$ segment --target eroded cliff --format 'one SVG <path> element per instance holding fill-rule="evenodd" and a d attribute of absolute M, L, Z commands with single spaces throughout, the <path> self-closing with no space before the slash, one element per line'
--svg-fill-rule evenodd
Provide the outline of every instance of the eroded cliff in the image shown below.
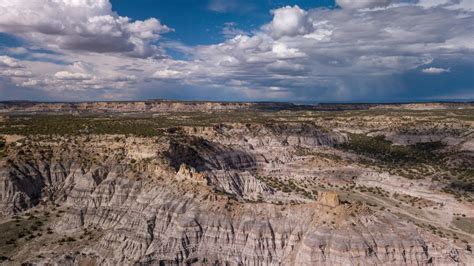
<path fill-rule="evenodd" d="M 8 239 L 1 243 L 4 248 L 5 264 L 21 263 L 71 265 L 116 265 L 120 264 L 175 265 L 189 264 L 248 265 L 331 265 L 472 264 L 474 260 L 471 248 L 472 233 L 466 225 L 474 215 L 469 189 L 460 199 L 446 192 L 444 183 L 421 178 L 408 179 L 405 172 L 396 174 L 389 167 L 393 156 L 397 155 L 396 163 L 408 169 L 406 160 L 414 160 L 424 167 L 432 167 L 424 161 L 425 156 L 437 156 L 447 162 L 465 160 L 467 151 L 462 149 L 469 140 L 469 128 L 461 128 L 455 132 L 438 134 L 427 142 L 458 138 L 439 147 L 397 146 L 376 136 L 381 135 L 395 142 L 403 132 L 384 129 L 363 137 L 326 123 L 286 121 L 282 123 L 220 123 L 208 126 L 189 126 L 158 129 L 156 136 L 140 137 L 131 135 L 103 134 L 4 136 L 6 143 L 0 163 L 0 210 L 2 214 L 1 227 Z M 369 148 L 359 149 L 367 141 Z M 384 157 L 374 156 L 383 150 Z M 415 154 L 411 158 L 405 152 Z"/>

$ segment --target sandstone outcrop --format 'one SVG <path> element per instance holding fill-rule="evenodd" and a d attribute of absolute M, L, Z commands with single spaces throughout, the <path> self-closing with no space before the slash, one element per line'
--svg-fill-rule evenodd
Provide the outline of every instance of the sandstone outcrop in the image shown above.
<path fill-rule="evenodd" d="M 176 177 L 177 180 L 186 180 L 197 183 L 206 184 L 207 180 L 204 174 L 197 172 L 195 168 L 190 167 L 183 163 L 180 167 Z"/>
<path fill-rule="evenodd" d="M 328 191 L 326 192 L 320 192 L 318 196 L 318 202 L 324 205 L 332 207 L 336 207 L 339 206 L 340 202 L 338 195 L 336 192 Z"/>

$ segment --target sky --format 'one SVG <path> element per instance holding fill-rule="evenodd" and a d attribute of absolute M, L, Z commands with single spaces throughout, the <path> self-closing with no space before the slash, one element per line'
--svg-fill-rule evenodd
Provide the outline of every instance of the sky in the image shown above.
<path fill-rule="evenodd" d="M 459 100 L 474 100 L 474 0 L 183 0 L 0 0 L 0 100 L 71 101 L 169 99 L 227 101 L 301 101 L 324 102 L 385 102 Z"/>

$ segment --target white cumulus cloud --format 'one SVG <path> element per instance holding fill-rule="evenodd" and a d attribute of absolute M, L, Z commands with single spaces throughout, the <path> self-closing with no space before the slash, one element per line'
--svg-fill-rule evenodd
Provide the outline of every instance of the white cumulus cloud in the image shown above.
<path fill-rule="evenodd" d="M 88 80 L 92 79 L 92 76 L 88 74 L 76 72 L 77 73 L 65 71 L 61 71 L 56 73 L 55 73 L 54 77 L 59 80 L 72 80 L 77 81 Z"/>
<path fill-rule="evenodd" d="M 297 6 L 287 6 L 282 8 L 277 9 L 272 12 L 274 16 L 272 21 L 269 26 L 270 30 L 275 37 L 290 36 L 294 36 L 303 34 L 308 33 L 311 29 L 311 25 L 308 21 L 306 11 Z"/>
<path fill-rule="evenodd" d="M 154 18 L 142 21 L 133 21 L 127 17 L 118 16 L 112 9 L 109 0 L 9 0 L 0 2 L 0 31 L 19 35 L 38 44 L 50 49 L 60 49 L 104 53 L 121 53 L 138 57 L 149 57 L 160 51 L 153 42 L 159 39 L 161 34 L 172 30 Z"/>
<path fill-rule="evenodd" d="M 17 59 L 7 56 L 0 56 L 0 67 L 17 68 L 22 68 L 23 66 Z"/>
<path fill-rule="evenodd" d="M 182 72 L 174 70 L 164 69 L 166 70 L 159 70 L 154 73 L 153 77 L 157 79 L 174 79 L 179 78 L 184 76 L 184 74 Z"/>
<path fill-rule="evenodd" d="M 111 99 L 125 97 L 192 97 L 220 99 L 219 97 L 244 97 L 248 99 L 308 99 L 312 98 L 338 100 L 398 94 L 397 88 L 412 88 L 398 77 L 408 74 L 427 79 L 437 78 L 434 74 L 446 73 L 442 77 L 450 78 L 450 74 L 474 62 L 473 30 L 474 16 L 465 0 L 400 0 L 388 1 L 368 0 L 352 1 L 338 0 L 339 9 L 318 8 L 305 10 L 297 6 L 287 6 L 271 11 L 273 18 L 266 24 L 250 32 L 239 31 L 233 23 L 226 23 L 228 40 L 210 45 L 187 46 L 178 42 L 160 41 L 161 34 L 170 30 L 156 19 L 134 21 L 113 12 L 108 0 L 42 0 L 32 1 L 18 0 L 0 1 L 0 30 L 26 39 L 30 42 L 22 49 L 2 49 L 0 59 L 0 83 L 11 84 L 49 93 L 55 97 L 77 96 Z M 186 55 L 184 59 L 171 58 L 164 53 L 165 49 L 174 49 Z M 416 93 L 433 95 L 431 88 L 419 88 Z M 440 63 L 446 68 L 429 66 Z M 470 89 L 469 84 L 463 83 L 464 88 Z"/>
<path fill-rule="evenodd" d="M 443 73 L 450 72 L 450 69 L 440 68 L 432 67 L 428 67 L 430 68 L 425 68 L 421 71 L 424 73 L 429 74 L 439 74 Z"/>

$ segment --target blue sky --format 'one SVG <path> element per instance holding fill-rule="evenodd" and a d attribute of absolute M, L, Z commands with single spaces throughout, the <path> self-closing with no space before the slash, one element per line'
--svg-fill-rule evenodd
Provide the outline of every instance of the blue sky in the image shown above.
<path fill-rule="evenodd" d="M 474 0 L 301 0 L 297 1 L 271 0 L 252 1 L 248 0 L 65 0 L 48 1 L 9 0 L 0 3 L 0 100 L 46 100 L 50 101 L 123 100 L 162 98 L 193 100 L 258 101 L 351 101 L 372 102 L 448 100 L 474 100 Z"/>
<path fill-rule="evenodd" d="M 238 28 L 244 31 L 249 32 L 256 30 L 265 23 L 271 20 L 272 16 L 270 10 L 289 5 L 297 5 L 302 8 L 329 7 L 335 7 L 335 0 L 295 0 L 291 1 L 277 0 L 259 0 L 255 1 L 249 0 L 219 0 L 215 1 L 203 0 L 136 0 L 132 1 L 122 0 L 112 0 L 113 9 L 120 14 L 125 14 L 133 18 L 142 20 L 151 17 L 158 17 L 165 25 L 170 25 L 175 31 L 171 33 L 167 34 L 166 38 L 180 41 L 188 45 L 195 45 L 212 44 L 224 41 L 226 37 L 221 33 L 226 23 L 235 23 Z"/>

